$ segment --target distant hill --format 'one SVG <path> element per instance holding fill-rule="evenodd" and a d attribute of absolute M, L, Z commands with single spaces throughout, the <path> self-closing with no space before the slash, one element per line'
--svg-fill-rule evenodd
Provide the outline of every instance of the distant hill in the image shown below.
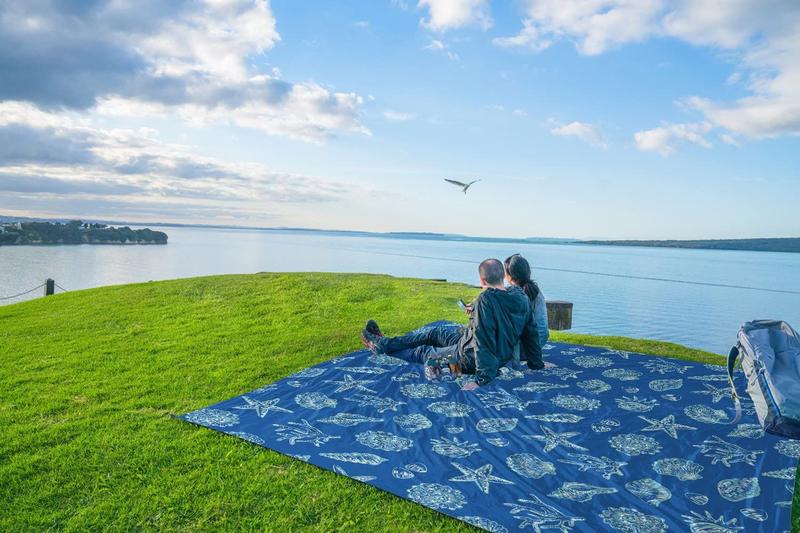
<path fill-rule="evenodd" d="M 580 241 L 580 244 L 619 246 L 660 247 L 671 248 L 702 249 L 727 250 L 783 252 L 800 253 L 800 238 L 759 238 L 755 239 L 730 239 L 708 240 L 604 240 Z"/>

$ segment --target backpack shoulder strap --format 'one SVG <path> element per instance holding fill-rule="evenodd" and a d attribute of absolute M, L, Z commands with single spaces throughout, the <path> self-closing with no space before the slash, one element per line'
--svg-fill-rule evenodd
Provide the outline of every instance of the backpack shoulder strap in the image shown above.
<path fill-rule="evenodd" d="M 739 344 L 738 343 L 731 348 L 728 356 L 727 363 L 728 378 L 731 389 L 731 395 L 735 405 L 736 413 L 735 417 L 731 424 L 737 424 L 741 418 L 742 413 L 741 404 L 736 389 L 733 376 L 735 364 L 737 359 L 740 354 Z"/>

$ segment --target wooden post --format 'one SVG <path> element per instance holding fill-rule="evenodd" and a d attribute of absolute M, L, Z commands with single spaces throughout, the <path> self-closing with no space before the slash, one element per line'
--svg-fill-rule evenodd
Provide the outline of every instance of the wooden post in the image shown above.
<path fill-rule="evenodd" d="M 554 330 L 566 330 L 571 329 L 572 321 L 573 303 L 564 301 L 554 300 L 546 301 L 549 329 Z"/>
<path fill-rule="evenodd" d="M 45 280 L 44 295 L 45 296 L 53 295 L 55 290 L 55 281 L 52 279 L 49 278 Z"/>

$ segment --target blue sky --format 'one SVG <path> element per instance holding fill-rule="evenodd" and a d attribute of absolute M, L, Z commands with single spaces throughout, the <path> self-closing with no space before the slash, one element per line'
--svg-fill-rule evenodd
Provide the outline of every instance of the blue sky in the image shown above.
<path fill-rule="evenodd" d="M 0 20 L 0 213 L 23 215 L 397 231 L 437 231 L 480 235 L 622 238 L 729 238 L 800 235 L 797 211 L 800 153 L 800 7 L 794 2 L 688 2 L 605 0 L 491 2 L 487 0 L 356 1 L 214 0 L 169 3 L 71 2 L 10 2 Z M 466 197 L 442 179 L 481 180 Z"/>

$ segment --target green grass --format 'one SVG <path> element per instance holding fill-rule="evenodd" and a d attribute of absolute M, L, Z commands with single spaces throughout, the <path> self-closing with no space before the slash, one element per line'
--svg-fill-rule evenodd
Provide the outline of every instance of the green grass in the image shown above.
<path fill-rule="evenodd" d="M 437 319 L 464 320 L 454 302 L 459 297 L 469 298 L 477 291 L 465 285 L 367 275 L 304 274 L 263 274 L 247 276 L 222 276 L 112 287 L 74 292 L 0 308 L 0 531 L 56 529 L 85 530 L 225 529 L 345 531 L 447 531 L 472 529 L 444 516 L 365 485 L 236 439 L 170 418 L 242 393 L 359 346 L 358 332 L 366 317 L 376 318 L 389 333 L 400 333 Z M 670 344 L 613 337 L 556 334 L 554 339 L 719 363 L 719 356 Z"/>

